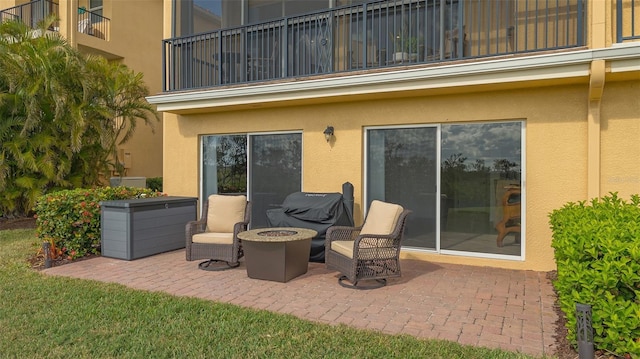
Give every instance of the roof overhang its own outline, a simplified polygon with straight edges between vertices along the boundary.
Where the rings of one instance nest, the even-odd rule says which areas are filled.
[[[557,52],[534,55],[524,55],[483,60],[478,59],[435,66],[386,69],[386,71],[373,71],[349,75],[344,74],[314,78],[264,83],[162,94],[146,97],[149,102],[156,105],[158,111],[177,113],[187,113],[219,110],[232,107],[249,107],[272,106],[279,103],[313,102],[329,98],[339,98],[343,101],[364,96],[400,94],[415,91],[455,89],[462,87],[493,86],[505,84],[561,80],[569,82],[588,78],[592,61],[603,59],[610,63],[611,72],[640,71],[640,43],[632,43],[628,45],[600,49]]]

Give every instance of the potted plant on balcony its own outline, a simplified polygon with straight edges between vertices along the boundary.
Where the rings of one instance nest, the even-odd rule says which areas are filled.
[[[415,37],[409,37],[405,45],[407,50],[409,54],[409,59],[412,61],[416,61],[418,57],[418,51],[420,42],[419,38]]]
[[[405,51],[406,48],[404,42],[404,33],[396,33],[392,32],[389,34],[394,45],[394,51],[392,61],[397,62],[407,61],[409,58],[409,53]]]
[[[393,32],[389,34],[394,44],[394,52],[392,60],[395,62],[412,61],[416,61],[418,52],[418,46],[420,41],[416,36],[411,36],[408,27],[404,24],[399,32]]]

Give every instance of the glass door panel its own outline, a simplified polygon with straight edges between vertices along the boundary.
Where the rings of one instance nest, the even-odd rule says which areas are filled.
[[[437,186],[438,164],[437,157],[437,127],[420,127],[414,128],[373,129],[367,130],[367,190],[366,195],[367,209],[372,200],[380,200],[399,204],[413,212],[408,218],[403,246],[410,247],[436,249],[437,200],[438,202]]]
[[[499,123],[441,125],[441,193],[446,199],[441,207],[442,219],[440,245],[442,251],[456,251],[521,256],[520,236],[521,208],[520,202],[522,165],[522,122],[517,122]]]
[[[280,207],[286,196],[292,193],[301,191],[302,185],[301,181],[302,175],[302,135],[298,133],[282,134],[250,135],[249,170],[250,182],[249,197],[252,202],[252,213],[251,228],[262,228],[268,226],[266,211],[270,209]]]
[[[202,188],[202,198],[205,199],[212,194],[247,194],[246,188],[247,182],[247,135],[224,135],[222,136],[207,136],[203,137],[202,170],[203,177]]]

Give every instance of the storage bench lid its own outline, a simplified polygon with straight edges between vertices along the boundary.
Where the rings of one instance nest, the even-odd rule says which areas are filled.
[[[145,207],[149,206],[156,207],[154,206],[169,204],[174,205],[183,204],[181,205],[195,203],[198,199],[194,197],[162,196],[164,197],[139,198],[120,200],[102,201],[99,203],[101,207],[131,208],[136,207]]]

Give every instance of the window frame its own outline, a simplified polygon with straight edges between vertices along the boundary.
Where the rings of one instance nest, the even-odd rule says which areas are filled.
[[[440,197],[442,189],[442,178],[441,174],[442,154],[442,127],[449,125],[473,125],[507,123],[520,123],[521,127],[520,134],[520,158],[521,170],[520,174],[521,194],[521,234],[520,255],[512,255],[484,252],[476,252],[444,249],[440,248],[441,242],[441,230],[440,226],[441,212],[441,205],[437,200],[436,205],[436,244],[435,249],[415,247],[402,247],[402,251],[432,253],[442,255],[452,255],[462,257],[473,257],[493,259],[502,259],[514,261],[525,261],[526,255],[526,216],[527,193],[526,186],[526,126],[527,124],[525,119],[505,119],[501,120],[497,120],[478,122],[460,122],[425,124],[397,125],[371,126],[364,126],[362,135],[363,139],[364,153],[363,160],[363,176],[362,180],[363,188],[363,202],[362,207],[365,218],[368,211],[368,204],[371,200],[367,197],[369,192],[368,189],[369,180],[367,177],[369,172],[368,165],[369,148],[368,137],[368,131],[372,130],[391,129],[400,129],[430,127],[436,127],[437,131],[436,140],[437,140],[436,149],[437,160],[439,164],[437,176],[437,188],[436,195]]]
[[[304,140],[303,131],[299,130],[292,130],[289,131],[248,132],[216,133],[203,134],[199,135],[198,144],[198,196],[200,203],[200,213],[202,212],[202,208],[207,195],[204,192],[205,183],[204,182],[204,138],[211,136],[246,136],[246,164],[247,168],[246,179],[246,195],[248,200],[252,202],[251,193],[251,153],[250,149],[251,143],[251,136],[276,135],[300,134],[300,191],[302,191],[304,187]]]

